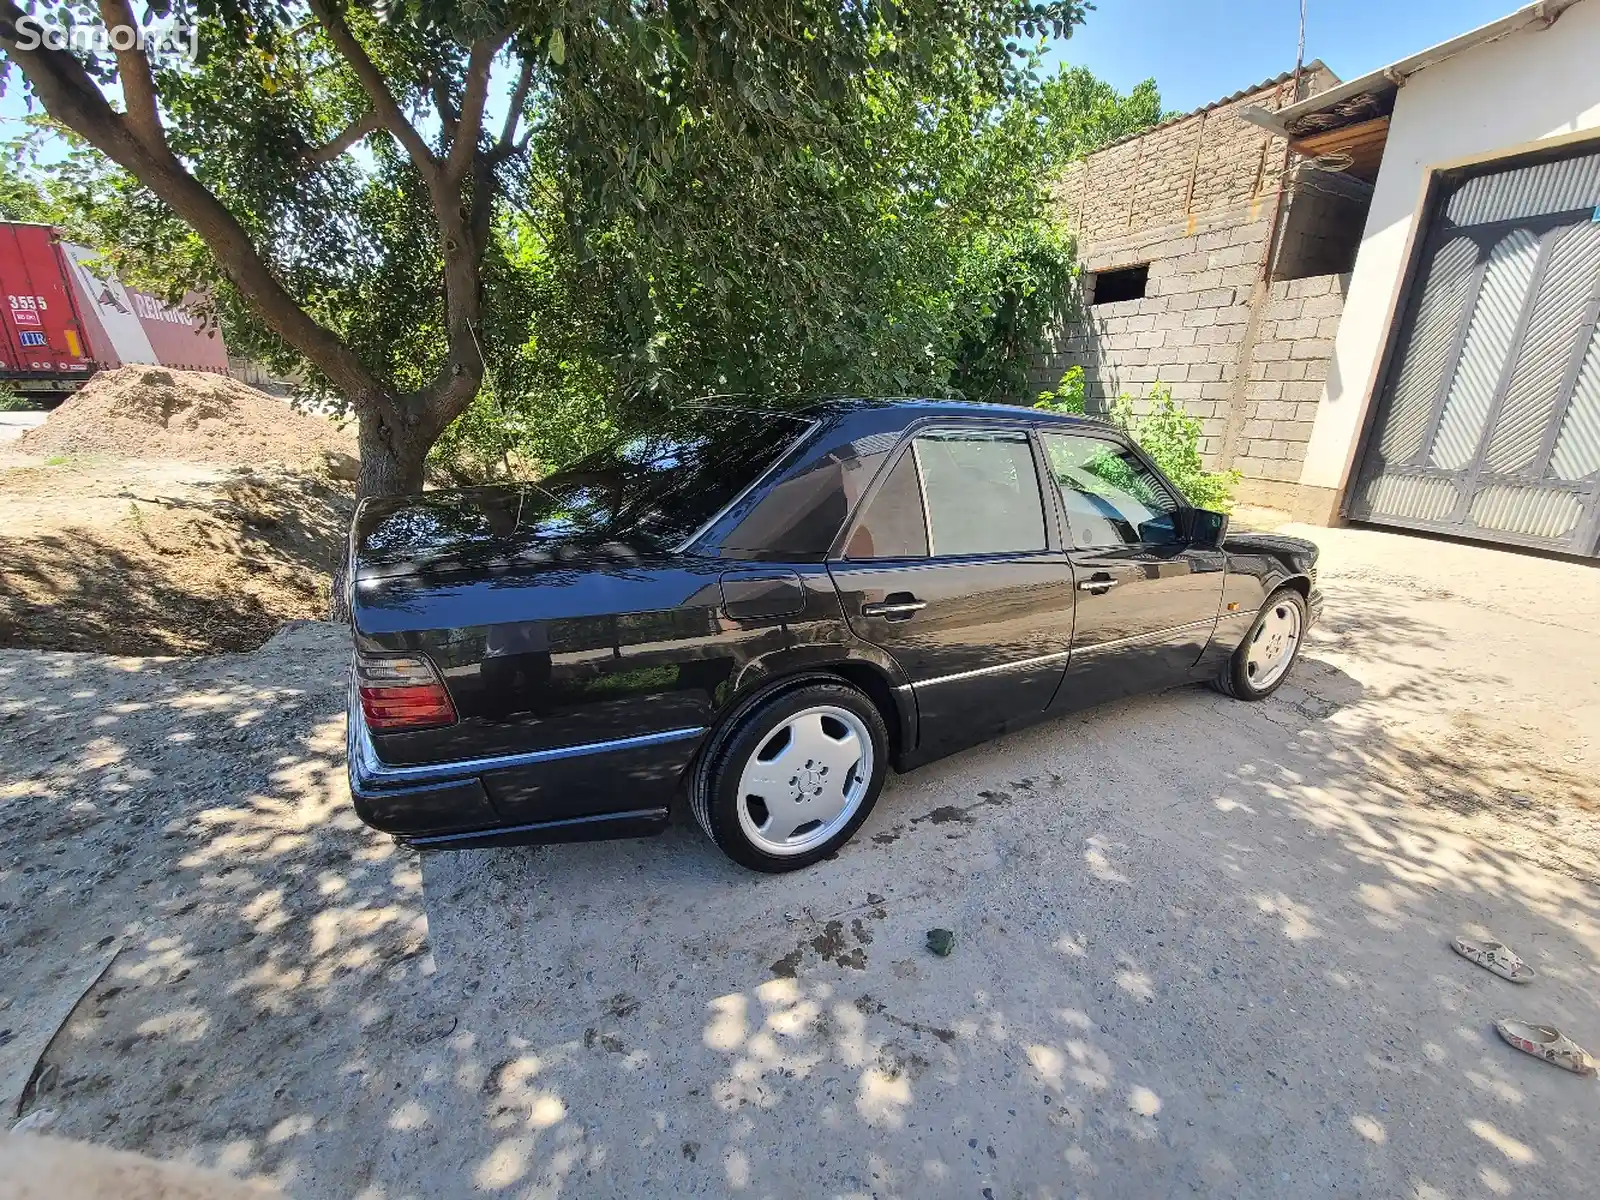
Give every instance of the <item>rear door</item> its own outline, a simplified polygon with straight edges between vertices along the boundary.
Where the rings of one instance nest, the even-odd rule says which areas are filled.
[[[1198,659],[1215,626],[1224,582],[1218,554],[1192,549],[1183,536],[1180,500],[1131,448],[1111,434],[1076,430],[1039,433],[1048,467],[1062,505],[1068,550],[1077,580],[1077,614],[1071,661],[1052,707],[1066,711],[1172,684],[1185,678]]]
[[[911,682],[919,715],[918,757],[929,757],[980,741],[1041,714],[1055,693],[1071,648],[1074,597],[1072,567],[1054,543],[1033,446],[1024,428],[966,426],[921,430],[898,455],[844,541],[843,552],[829,564],[853,631],[893,656]]]

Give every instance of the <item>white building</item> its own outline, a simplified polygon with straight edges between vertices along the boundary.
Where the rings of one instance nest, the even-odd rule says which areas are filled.
[[[1371,204],[1298,483],[1297,516],[1324,524],[1346,518],[1600,556],[1600,86],[1600,0],[1544,0],[1454,40],[1274,112],[1258,108],[1247,116],[1332,173],[1377,165]]]

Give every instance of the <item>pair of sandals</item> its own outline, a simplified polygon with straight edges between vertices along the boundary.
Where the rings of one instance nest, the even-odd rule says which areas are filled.
[[[1509,1016],[1495,1020],[1495,1027],[1501,1038],[1516,1049],[1581,1076],[1594,1077],[1597,1073],[1596,1061],[1580,1046],[1554,1027],[1523,1021]],[[1491,939],[1474,939],[1458,936],[1451,941],[1452,949],[1466,959],[1513,983],[1526,984],[1536,978],[1536,972],[1513,951],[1502,943]]]

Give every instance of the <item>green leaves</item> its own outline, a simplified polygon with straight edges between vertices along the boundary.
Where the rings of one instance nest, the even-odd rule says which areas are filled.
[[[1157,384],[1150,393],[1148,411],[1142,415],[1136,415],[1134,402],[1127,396],[1120,396],[1110,415],[1112,420],[1128,431],[1193,505],[1215,511],[1230,512],[1233,505],[1232,495],[1242,475],[1238,471],[1210,472],[1205,469],[1199,449],[1204,429],[1200,420],[1186,412],[1171,396],[1169,389]]]
[[[715,390],[791,398],[814,392],[919,393],[1023,401],[1027,371],[1072,298],[1073,246],[1046,214],[1045,185],[1069,156],[1159,118],[1154,86],[1121,96],[1080,69],[1037,79],[1037,38],[1066,35],[1088,7],[1079,0],[738,0],[387,0],[381,5],[305,6],[261,0],[200,0],[200,60],[155,63],[161,121],[173,153],[243,229],[256,253],[299,308],[355,356],[378,390],[425,405],[429,388],[450,377],[463,331],[461,294],[483,299],[471,334],[488,362],[481,396],[443,437],[437,459],[468,475],[552,466],[613,425]],[[303,372],[311,390],[332,396],[321,356],[274,336],[257,303],[140,181],[87,155],[49,201],[76,231],[171,296],[195,284],[207,288],[236,348]],[[475,132],[458,206],[431,168],[447,161],[465,102],[473,42],[507,39],[492,76],[486,128]],[[476,292],[456,275],[454,312],[443,279],[477,229],[485,229]],[[526,65],[518,96],[531,141],[501,143],[504,104]],[[114,60],[85,63],[101,81],[115,79]],[[33,196],[6,193],[6,204],[38,207]],[[454,219],[477,216],[470,239]]]

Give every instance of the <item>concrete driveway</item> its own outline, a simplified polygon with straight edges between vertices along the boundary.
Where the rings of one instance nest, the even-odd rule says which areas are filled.
[[[339,631],[304,626],[254,656],[132,668],[74,656],[0,657],[0,687],[26,699],[54,672],[52,708],[18,707],[24,721],[63,712],[74,688],[120,714],[137,686],[157,698],[91,733],[52,723],[77,755],[47,777],[88,789],[92,742],[145,747],[158,775],[191,751],[238,764],[224,791],[172,801],[151,825],[175,871],[153,884],[147,866],[107,873],[92,890],[21,879],[7,849],[6,900],[55,896],[82,940],[116,923],[93,899],[124,877],[147,905],[104,991],[58,1037],[60,1132],[260,1172],[300,1196],[743,1196],[1578,1196],[1600,1176],[1595,1087],[1502,1045],[1489,1022],[1505,1012],[1552,1023],[1600,1050],[1600,571],[1578,564],[1369,531],[1318,531],[1329,610],[1291,684],[1260,706],[1186,688],[1042,726],[893,781],[864,830],[835,860],[793,877],[761,878],[728,864],[685,819],[654,841],[422,856],[402,855],[350,822],[337,775]],[[1525,989],[1505,983],[1449,953],[1458,931],[1500,934],[1542,973]],[[955,954],[937,959],[921,943],[935,925],[956,931]],[[171,732],[139,741],[133,723],[163,716]]]

